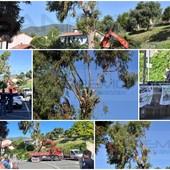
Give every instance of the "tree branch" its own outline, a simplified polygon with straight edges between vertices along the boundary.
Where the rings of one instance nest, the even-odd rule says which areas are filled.
[[[101,78],[107,70],[109,68],[110,64],[109,64],[107,65],[106,66],[103,70],[98,77],[98,80],[97,80],[95,88],[93,89],[93,93],[94,95],[99,85]]]
[[[90,94],[91,87],[92,79],[92,74],[90,68],[90,63],[88,63],[88,70],[89,76],[89,80],[88,93]]]
[[[79,5],[80,4],[85,15],[90,17],[91,16],[90,12],[83,1],[79,1]]]
[[[76,92],[77,90],[77,94],[81,100],[82,96],[78,85],[77,82],[76,78],[73,64],[70,64],[70,69],[74,80],[73,81],[73,82],[75,86]]]
[[[75,95],[76,97],[79,101],[81,104],[81,101],[79,97],[74,89],[71,84],[68,80],[66,76],[64,76],[65,80],[67,83],[70,89]],[[63,76],[65,74],[63,72],[60,68],[60,70]]]
[[[74,65],[72,65],[76,74],[77,75],[79,79],[82,84],[83,86],[84,84],[84,83],[82,79],[78,73]]]

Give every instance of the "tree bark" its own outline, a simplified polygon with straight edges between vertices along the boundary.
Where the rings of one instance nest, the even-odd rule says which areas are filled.
[[[91,31],[87,36],[88,44],[88,49],[93,49],[94,47],[94,41],[95,31]]]

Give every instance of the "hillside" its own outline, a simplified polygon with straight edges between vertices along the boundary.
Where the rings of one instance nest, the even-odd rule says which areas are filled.
[[[141,49],[169,49],[170,47],[170,25],[165,25],[167,26],[160,26],[152,28],[149,31],[145,32],[141,30],[138,33],[129,35],[130,38],[135,41],[141,43]]]
[[[90,146],[95,146],[93,145],[94,141],[92,140],[90,140],[86,138],[80,137],[68,137],[70,138],[64,137],[66,138],[60,138],[54,141],[55,142],[55,146],[58,148],[61,148],[64,153],[66,153],[70,151],[68,150],[74,149],[78,149],[82,150],[89,149],[87,146],[88,143],[89,143],[92,145]],[[46,150],[51,147],[50,146],[50,144],[49,146],[46,146],[46,148],[43,149]],[[87,143],[87,140],[89,142]]]
[[[21,32],[23,32],[29,34],[33,33],[40,36],[47,35],[48,31],[54,28],[56,28],[61,32],[59,33],[72,32],[75,27],[75,26],[67,24],[50,24],[52,25],[40,26],[32,26],[21,30]]]

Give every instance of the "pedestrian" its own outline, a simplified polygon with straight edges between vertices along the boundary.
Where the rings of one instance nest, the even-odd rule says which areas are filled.
[[[2,115],[6,115],[6,94],[4,88],[2,89],[1,98],[1,111]]]
[[[166,78],[166,82],[170,82],[170,69],[166,68],[165,71],[166,69],[166,73],[164,77]]]
[[[87,150],[84,150],[83,153],[82,159],[80,161],[80,167],[83,169],[94,169],[94,161],[95,160],[91,159],[91,153],[92,155],[91,151]]]
[[[6,154],[1,158],[2,160],[1,159],[1,164],[3,164],[4,165],[6,169],[10,169],[11,167],[10,162],[8,158],[8,155]]]
[[[13,165],[12,169],[19,169],[18,163],[16,162],[14,162]]]
[[[10,93],[8,95],[8,112],[11,113],[13,112],[13,94],[12,89],[10,89]]]

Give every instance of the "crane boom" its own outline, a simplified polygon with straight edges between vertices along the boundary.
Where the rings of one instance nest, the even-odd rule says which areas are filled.
[[[128,42],[124,39],[120,37],[120,36],[115,33],[110,29],[109,33],[105,35],[105,36],[101,43],[102,48],[109,48],[110,46],[110,45],[109,41],[111,37],[113,37],[119,41],[125,48],[126,48],[130,47],[128,46]]]

